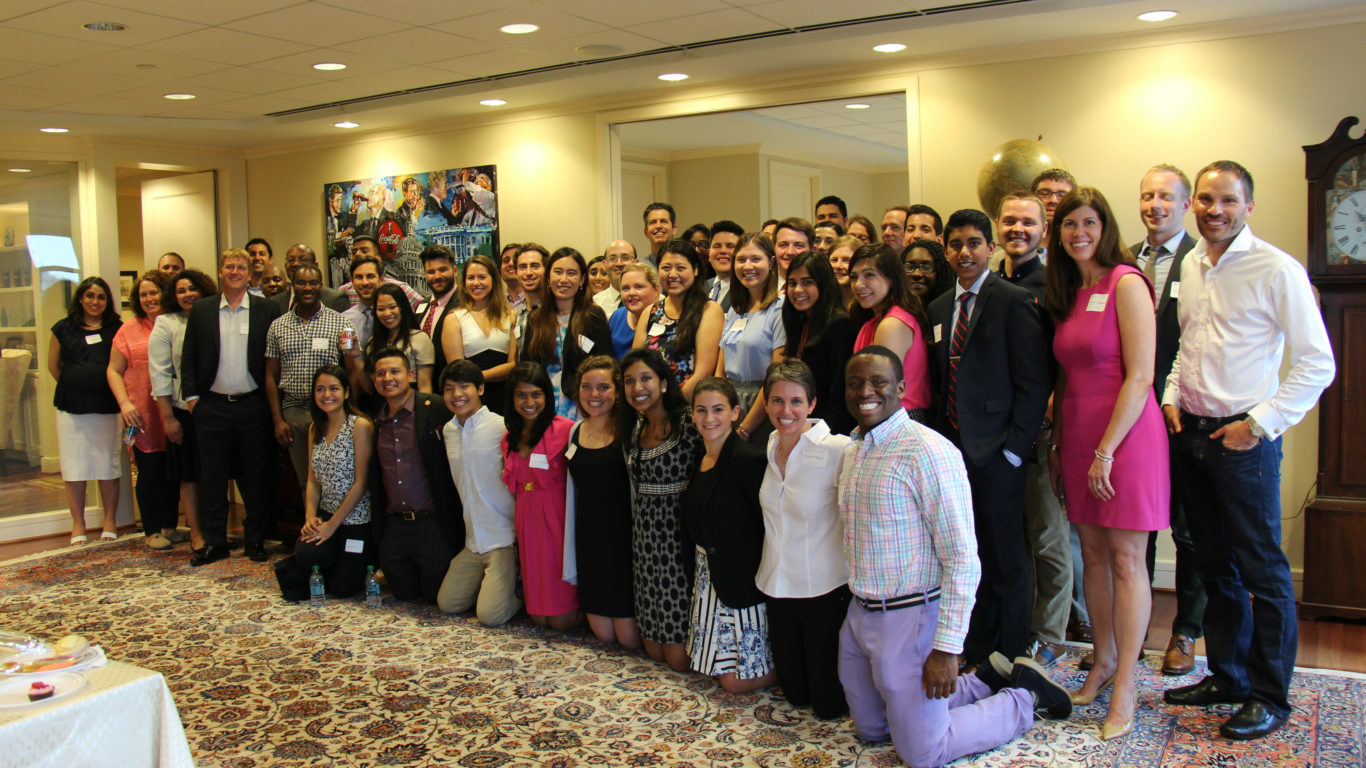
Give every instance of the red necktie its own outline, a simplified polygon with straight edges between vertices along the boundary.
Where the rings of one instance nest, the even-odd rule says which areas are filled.
[[[422,330],[426,335],[431,336],[435,318],[438,311],[437,299],[433,298],[430,306],[422,324]]]
[[[958,300],[960,304],[957,319],[954,326],[949,353],[949,372],[947,392],[947,414],[951,425],[956,431],[958,428],[956,393],[957,368],[966,337],[969,319],[968,302],[974,295],[970,290],[962,294]]]

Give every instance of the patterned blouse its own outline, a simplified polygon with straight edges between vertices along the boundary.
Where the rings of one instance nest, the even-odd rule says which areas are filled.
[[[674,375],[675,382],[681,386],[694,373],[695,357],[693,353],[678,355],[673,351],[678,322],[668,317],[665,310],[665,301],[662,297],[650,310],[647,321],[646,348],[661,352]]]
[[[347,415],[346,420],[335,438],[331,441],[325,440],[314,444],[311,449],[311,467],[318,480],[320,487],[319,512],[334,513],[342,504],[355,482],[355,458],[353,433],[357,415]],[[371,518],[370,496],[368,489],[342,523],[346,525],[361,525],[369,522]]]

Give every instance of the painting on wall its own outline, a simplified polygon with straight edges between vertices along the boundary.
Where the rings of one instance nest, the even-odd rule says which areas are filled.
[[[339,286],[349,281],[348,267],[355,238],[367,235],[377,239],[385,276],[407,283],[423,295],[427,293],[420,252],[431,243],[449,247],[461,265],[480,252],[497,260],[499,249],[496,165],[482,165],[330,183],[324,186],[325,237],[329,285]]]

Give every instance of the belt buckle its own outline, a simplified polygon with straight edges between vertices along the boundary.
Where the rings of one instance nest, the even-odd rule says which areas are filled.
[[[402,510],[400,514],[403,520],[408,521],[415,521],[417,518],[415,510]]]

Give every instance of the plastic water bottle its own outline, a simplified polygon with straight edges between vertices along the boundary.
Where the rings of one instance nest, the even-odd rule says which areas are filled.
[[[316,609],[321,609],[325,604],[324,579],[318,565],[314,565],[309,580],[310,606]]]
[[[374,566],[367,566],[367,574],[365,580],[365,599],[366,607],[371,609],[381,607],[382,602],[380,592],[380,586],[374,570]]]

